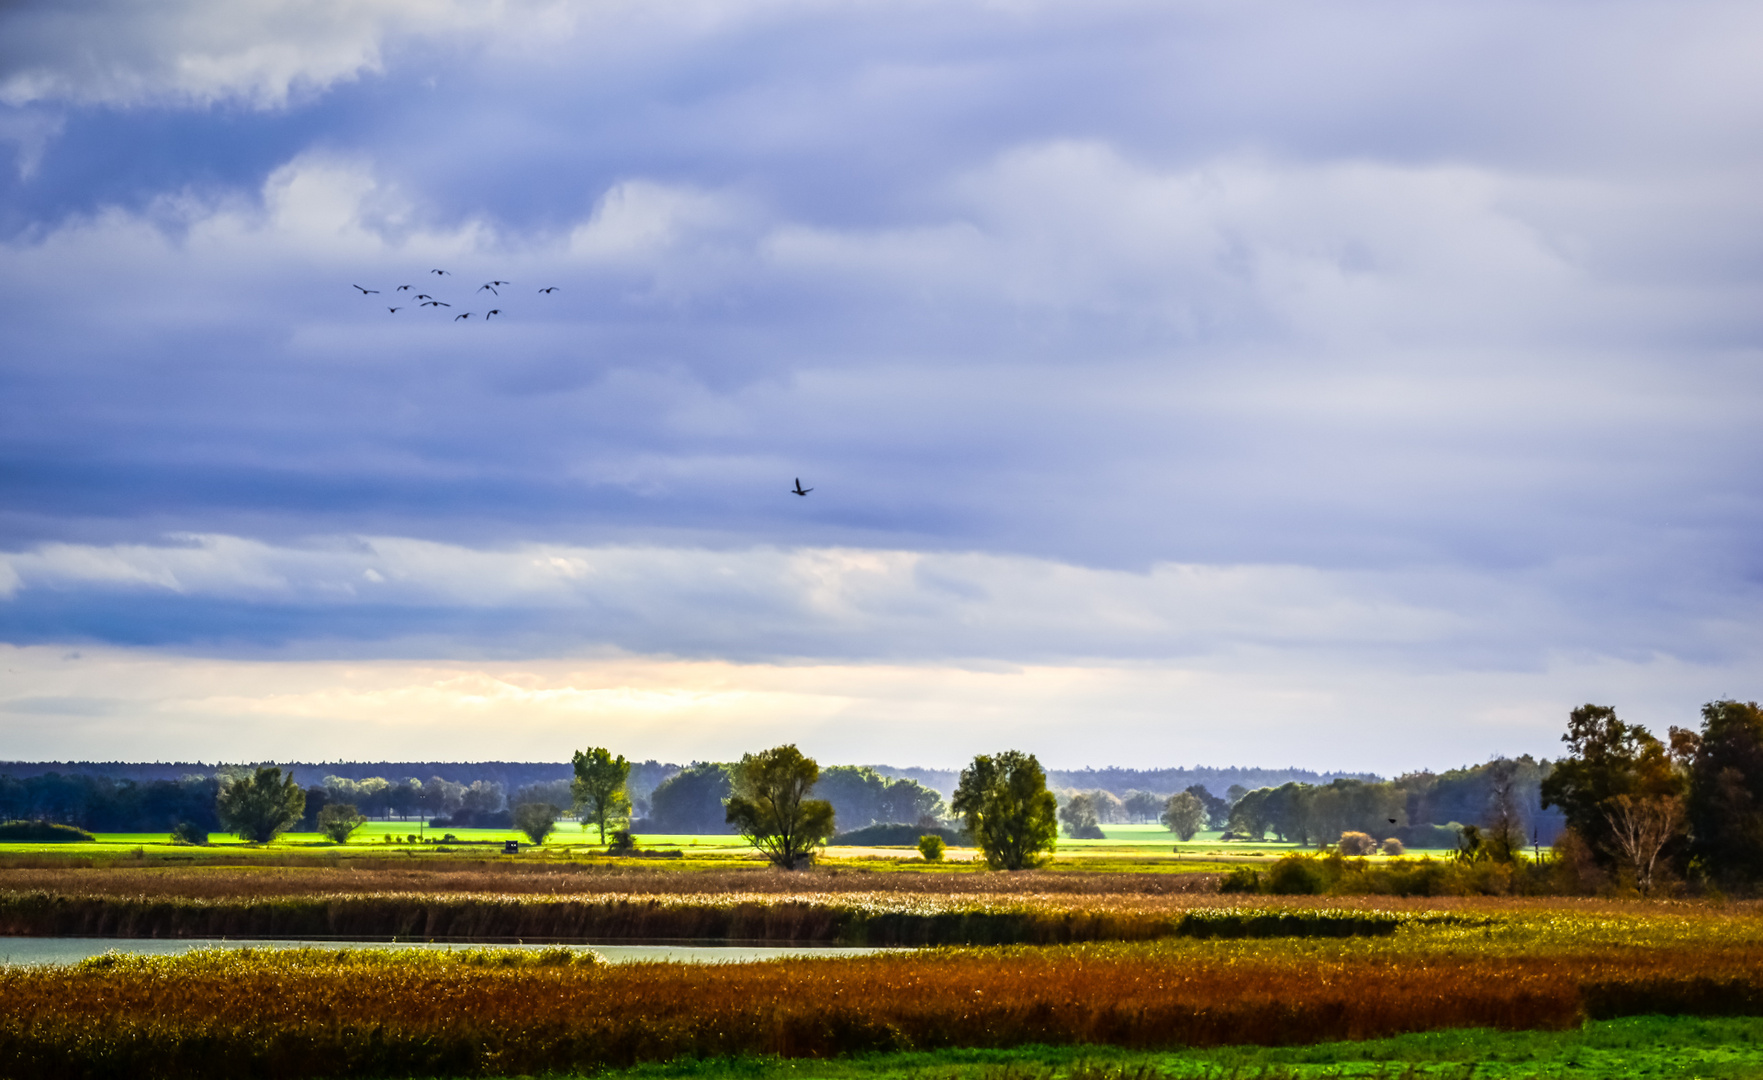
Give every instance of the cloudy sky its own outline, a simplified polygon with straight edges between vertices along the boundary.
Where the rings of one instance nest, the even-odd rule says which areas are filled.
[[[430,0],[84,0],[0,7],[0,759],[559,758],[592,742],[638,757],[719,758],[789,740],[827,760],[954,766],[973,753],[1018,746],[1053,766],[1214,764],[1401,770],[1554,750],[1569,707],[1595,700],[1656,728],[1690,723],[1704,700],[1763,695],[1763,121],[1762,8],[1751,2],[792,0],[555,3]]]

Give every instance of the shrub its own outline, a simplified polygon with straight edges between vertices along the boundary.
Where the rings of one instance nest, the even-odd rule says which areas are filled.
[[[920,837],[917,846],[922,858],[931,862],[942,861],[946,844],[942,837],[934,834],[927,834]]]
[[[941,837],[947,845],[958,846],[971,844],[971,839],[953,828],[897,823],[878,823],[835,835],[830,842],[835,845],[846,846],[915,846],[923,835],[935,835]]]
[[[1262,891],[1261,874],[1248,866],[1239,866],[1231,871],[1220,883],[1219,888],[1220,893],[1256,893]]]
[[[1399,838],[1391,837],[1384,840],[1381,846],[1382,854],[1393,857],[1399,857],[1405,855],[1405,847]]]
[[[1323,872],[1317,861],[1300,854],[1293,853],[1282,857],[1267,871],[1266,886],[1268,892],[1279,895],[1316,895],[1324,891],[1325,883]]]
[[[1348,831],[1342,833],[1338,843],[1338,850],[1342,855],[1356,857],[1368,856],[1375,853],[1377,846],[1376,840],[1371,836],[1363,832]]]
[[[344,843],[366,820],[352,803],[329,803],[320,810],[317,816],[318,829],[336,843]]]
[[[558,808],[546,803],[526,803],[514,808],[513,814],[515,826],[530,839],[534,845],[542,845],[546,837],[554,831]]]
[[[94,835],[76,827],[52,822],[16,820],[0,823],[0,842],[58,843],[71,842],[91,842],[97,840]]]
[[[189,821],[182,821],[170,831],[172,843],[179,844],[200,846],[209,844],[209,832],[196,823]]]
[[[626,854],[633,853],[638,849],[635,839],[630,829],[616,829],[611,832],[607,850],[609,854]]]

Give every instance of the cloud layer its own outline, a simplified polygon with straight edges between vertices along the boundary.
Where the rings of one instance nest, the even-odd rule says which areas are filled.
[[[1689,712],[1708,696],[1756,696],[1759,496],[1763,75],[1746,53],[1763,20],[1752,5],[1288,4],[778,3],[758,4],[12,5],[0,22],[0,143],[16,153],[0,184],[0,357],[0,639],[34,648],[116,646],[183,663],[558,659],[608,650],[665,664],[888,666],[929,681],[981,664],[1099,672],[1156,664],[1252,688],[1299,671],[1369,715],[1394,715],[1404,679],[1445,679],[1467,696],[1440,726],[1532,707],[1521,741],[1534,748],[1579,698],[1661,677]]]

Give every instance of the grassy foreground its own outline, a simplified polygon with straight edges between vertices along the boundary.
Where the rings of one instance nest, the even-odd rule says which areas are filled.
[[[1569,1031],[1588,1021],[1661,1013],[1691,1016],[1763,1016],[1763,924],[1749,915],[1685,906],[1638,916],[1541,911],[1409,912],[1392,934],[1349,938],[1175,938],[1156,942],[966,949],[717,965],[660,964],[604,965],[567,950],[436,952],[245,950],[96,958],[75,966],[0,970],[0,1074],[12,1077],[155,1075],[268,1077],[510,1074],[626,1068],[646,1062],[764,1057],[818,1059],[857,1054],[1062,1047],[1067,1055],[1104,1046],[1147,1052],[1236,1045],[1293,1046],[1461,1029]]]
[[[596,1074],[597,1080],[1165,1080],[1222,1080],[1226,1077],[1286,1080],[1363,1077],[1477,1077],[1486,1080],[1626,1080],[1632,1076],[1695,1077],[1717,1080],[1763,1076],[1763,1019],[1646,1016],[1589,1022],[1569,1030],[1509,1032],[1483,1028],[1416,1033],[1387,1038],[1289,1047],[1236,1046],[1175,1051],[1134,1051],[1108,1047],[1022,1047],[1005,1050],[959,1050],[862,1055],[841,1060],[806,1062],[773,1058],[689,1060]]]

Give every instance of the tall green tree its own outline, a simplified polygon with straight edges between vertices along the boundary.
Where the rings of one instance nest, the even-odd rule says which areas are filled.
[[[1688,817],[1694,855],[1709,876],[1742,885],[1763,880],[1763,711],[1757,703],[1723,700],[1704,705],[1702,732],[1686,740],[1688,733],[1672,730],[1674,745],[1688,751],[1689,777]]]
[[[291,773],[284,777],[281,769],[274,767],[258,767],[253,775],[233,777],[220,791],[216,800],[216,812],[224,828],[251,842],[265,844],[302,819],[305,803],[305,793],[295,781]]]
[[[591,822],[598,826],[600,843],[605,844],[608,824],[616,825],[629,817],[630,803],[627,788],[631,766],[621,754],[614,758],[606,748],[591,748],[586,751],[576,751],[573,760],[575,778],[572,784],[574,802],[584,828]]]
[[[1563,739],[1570,752],[1560,760],[1539,787],[1542,807],[1559,806],[1568,824],[1587,845],[1598,862],[1610,869],[1627,862],[1616,822],[1625,807],[1680,797],[1683,783],[1663,743],[1643,727],[1622,722],[1611,707],[1588,704],[1572,710]]]
[[[547,837],[554,829],[557,816],[557,808],[549,803],[531,802],[518,805],[513,809],[512,816],[516,828],[526,835],[533,845],[542,845]]]
[[[1105,835],[1100,827],[1099,815],[1092,794],[1080,793],[1071,797],[1058,811],[1058,817],[1063,824],[1068,837],[1075,839],[1104,839]]]
[[[1182,841],[1190,841],[1207,821],[1207,807],[1190,789],[1169,797],[1159,820]]]
[[[742,836],[775,864],[789,870],[805,866],[813,851],[833,835],[835,818],[833,806],[825,800],[807,798],[820,773],[818,763],[802,754],[794,745],[786,745],[746,756],[734,767],[733,792],[727,802],[726,819]]]
[[[316,818],[317,829],[326,835],[335,843],[341,844],[346,842],[350,835],[367,821],[354,805],[346,803],[327,803],[319,811]]]
[[[978,845],[991,869],[1018,870],[1038,865],[1057,845],[1057,799],[1047,790],[1045,773],[1035,756],[1012,750],[994,756],[980,755],[961,774],[952,807]]]

